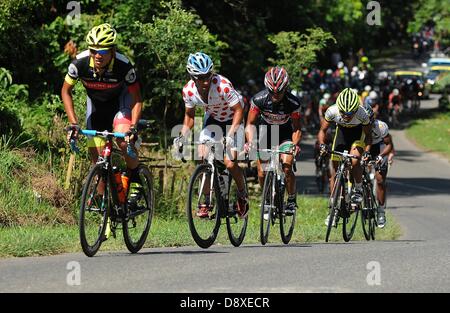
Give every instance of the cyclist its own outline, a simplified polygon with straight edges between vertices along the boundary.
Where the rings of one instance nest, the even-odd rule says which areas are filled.
[[[271,147],[279,145],[279,149],[286,152],[291,151],[296,155],[299,151],[299,144],[302,136],[300,119],[302,118],[300,100],[288,90],[289,82],[288,72],[282,67],[275,66],[271,68],[266,72],[264,82],[266,89],[259,92],[251,98],[250,102],[251,106],[247,121],[246,130],[247,143],[245,146],[246,151],[250,151],[254,147],[258,146],[260,148]],[[286,175],[286,182],[288,194],[287,205],[284,212],[289,215],[294,215],[297,208],[296,197],[295,175],[292,169],[292,165],[295,160],[293,155],[282,154],[281,156],[283,169]],[[265,174],[262,165],[268,161],[266,154],[261,153],[257,153],[257,161],[258,177],[260,185],[264,185]],[[255,125],[260,124],[257,131]]]
[[[395,88],[389,95],[388,100],[388,109],[390,114],[390,118],[395,125],[397,121],[394,121],[394,118],[397,118],[398,115],[401,110],[403,101],[402,97],[400,93],[399,89]]]
[[[205,111],[203,128],[200,134],[199,141],[209,140],[216,141],[222,139],[225,135],[226,147],[232,147],[231,151],[236,157],[235,137],[239,140],[243,139],[243,132],[240,137],[238,132],[243,119],[243,112],[244,107],[241,95],[236,91],[230,81],[225,77],[214,72],[213,61],[207,54],[200,52],[189,55],[186,67],[191,79],[184,87],[182,92],[185,105],[185,115],[182,129],[179,136],[174,139],[174,147],[179,147],[187,141],[188,134],[194,125],[195,110],[196,106],[205,107]],[[240,217],[245,218],[248,213],[247,196],[245,189],[245,184],[242,170],[236,162],[231,161],[229,157],[225,155],[224,164],[235,180],[238,188],[237,196],[238,200],[237,206]],[[197,216],[201,218],[208,217],[209,204],[200,204]],[[204,146],[199,146],[199,153],[201,157],[205,157],[207,152]],[[216,133],[220,127],[221,133]]]
[[[391,135],[389,133],[389,129],[387,124],[375,118],[373,110],[369,105],[365,105],[364,108],[368,114],[372,125],[372,144],[370,152],[372,159],[376,160],[376,164],[378,168],[375,176],[377,184],[377,198],[379,205],[377,216],[377,224],[379,228],[384,228],[386,221],[385,213],[386,201],[386,180],[388,169],[389,156],[393,151],[393,144]]]
[[[322,121],[321,128],[318,134],[318,140],[322,154],[327,154],[328,147],[325,143],[326,133],[331,124],[335,123],[337,126],[332,148],[333,150],[342,152],[346,149],[350,153],[356,156],[366,158],[370,155],[371,141],[372,143],[370,121],[367,113],[360,105],[360,100],[357,92],[349,88],[345,88],[337,98],[336,104],[327,109],[325,113],[325,119]],[[358,159],[352,159],[352,175],[355,182],[352,192],[351,200],[354,204],[362,202],[362,168]],[[331,158],[333,166],[330,181],[330,186],[334,186],[334,176],[337,169],[340,157],[332,154]],[[329,215],[325,222],[328,226]]]
[[[127,141],[136,139],[136,127],[141,115],[142,103],[139,85],[135,69],[125,56],[117,52],[116,45],[117,31],[109,24],[105,23],[92,28],[87,35],[86,40],[89,49],[78,54],[69,66],[61,92],[62,101],[71,127],[67,139],[78,137],[79,122],[73,105],[72,91],[77,81],[81,81],[87,92],[87,108],[86,119],[87,129],[102,130],[127,133],[125,140],[117,138],[117,143],[121,150],[126,162],[128,170],[128,177],[133,181],[137,178],[138,158],[131,158],[127,153]],[[88,139],[88,148],[92,163],[96,163],[97,159],[105,144],[105,140],[99,136]]]

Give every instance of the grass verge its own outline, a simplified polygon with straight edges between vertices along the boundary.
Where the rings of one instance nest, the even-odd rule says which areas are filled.
[[[74,225],[45,225],[39,226],[4,227],[0,228],[0,257],[17,257],[50,255],[71,252],[81,252],[78,234],[78,227]],[[323,242],[326,229],[324,222],[327,212],[327,199],[315,197],[298,197],[299,208],[296,225],[291,243]],[[185,218],[165,219],[155,216],[145,247],[163,247],[195,245],[189,231],[187,222]],[[259,203],[255,198],[251,203],[251,209],[248,228],[244,244],[259,243]],[[377,240],[394,240],[401,235],[401,228],[389,213],[386,229],[376,231]],[[100,251],[107,251],[126,250],[119,230],[117,239],[111,238],[103,244]],[[223,223],[216,244],[225,245],[230,245],[227,235],[225,222]],[[279,227],[277,223],[271,231],[268,243],[281,243],[279,232]],[[343,241],[340,226],[337,230],[332,231],[331,241]],[[358,221],[357,230],[353,240],[364,240],[360,224]]]
[[[445,113],[435,113],[425,119],[419,119],[414,121],[406,131],[407,135],[419,145],[424,148],[431,151],[440,153],[450,160],[450,111]]]

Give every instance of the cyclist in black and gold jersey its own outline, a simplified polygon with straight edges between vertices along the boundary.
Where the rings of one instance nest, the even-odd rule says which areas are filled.
[[[321,147],[322,153],[326,153],[327,147],[325,144],[325,138],[327,130],[333,122],[337,125],[336,131],[333,142],[332,150],[343,152],[345,150],[356,156],[365,158],[369,158],[372,139],[372,134],[371,130],[370,119],[366,111],[360,105],[360,100],[358,94],[350,88],[346,88],[341,92],[337,98],[336,104],[329,107],[321,124],[321,128],[318,134],[318,141]],[[352,174],[354,181],[354,186],[351,198],[352,202],[359,203],[362,201],[362,168],[358,159],[352,159]],[[336,155],[332,155],[331,159],[333,164],[330,182],[330,186],[334,186],[334,174],[337,169],[340,157]],[[326,223],[328,226],[328,217]]]
[[[142,112],[142,103],[140,89],[135,70],[127,58],[116,51],[116,31],[108,24],[103,24],[93,28],[88,34],[86,40],[90,49],[77,55],[69,66],[62,89],[61,94],[65,109],[72,127],[73,132],[77,133],[78,125],[78,119],[74,109],[72,94],[72,90],[79,79],[87,91],[87,107],[86,118],[87,128],[101,131],[105,130],[119,132],[128,133],[128,141],[136,132],[136,127]],[[88,144],[89,152],[93,163],[95,163],[99,154],[102,150],[105,143],[103,139],[99,137],[89,138]],[[118,144],[122,151],[131,177],[138,166],[138,159],[127,155],[127,143],[122,139],[117,139]]]

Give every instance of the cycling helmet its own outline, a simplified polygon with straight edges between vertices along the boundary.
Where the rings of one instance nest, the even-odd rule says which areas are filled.
[[[266,87],[270,92],[274,93],[278,93],[282,92],[286,89],[289,84],[289,78],[286,70],[282,67],[275,66],[275,67],[270,68],[268,72],[265,75],[264,83]]]
[[[325,93],[323,96],[323,100],[324,98],[327,102],[330,98],[330,94],[329,93]]]
[[[366,111],[369,116],[371,122],[373,122],[374,118],[374,113],[372,108],[370,104],[366,103],[363,107],[365,111]]]
[[[327,69],[326,72],[327,75],[332,75],[333,71],[331,69]]]
[[[94,47],[101,47],[108,48],[114,46],[116,41],[117,34],[115,29],[108,23],[105,23],[100,25],[93,27],[89,32],[86,38],[86,41],[89,47],[89,48]]]
[[[345,88],[342,92],[340,92],[337,98],[336,104],[337,104],[339,111],[346,113],[354,112],[357,111],[358,107],[359,107],[360,101],[358,94],[353,90],[349,88]]]
[[[364,90],[368,92],[372,90],[370,89],[372,89],[370,85],[366,85],[364,88]]]
[[[342,69],[344,67],[344,63],[341,61],[337,63],[337,68]]]
[[[398,96],[399,94],[399,90],[397,89],[393,89],[393,94],[394,96]]]
[[[375,91],[370,91],[369,96],[370,99],[375,100],[378,98],[377,92]]]
[[[197,53],[189,55],[186,67],[187,71],[190,75],[202,75],[207,74],[213,71],[213,63],[210,57],[206,54],[201,52],[197,52]]]

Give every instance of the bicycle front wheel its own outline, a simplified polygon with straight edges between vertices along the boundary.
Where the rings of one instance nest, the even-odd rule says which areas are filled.
[[[369,186],[365,184],[363,186],[363,199],[361,215],[361,219],[362,227],[365,239],[369,241],[371,237],[370,235],[371,231],[371,222],[372,204],[370,195],[371,191]]]
[[[263,191],[262,198],[261,206],[260,223],[260,240],[263,246],[267,243],[270,231],[270,227],[273,222],[274,218],[273,213],[276,205],[275,200],[275,187],[274,189],[275,180],[274,173],[270,171],[266,174]]]
[[[279,208],[280,230],[281,238],[284,244],[288,244],[291,240],[295,225],[296,217],[296,211],[293,215],[288,215],[286,214],[284,209],[286,205],[286,203],[285,199],[287,199],[288,193],[286,188],[282,188],[285,190],[280,190],[279,195],[279,203],[280,207]]]
[[[133,182],[130,187],[127,199],[126,209],[127,215],[122,224],[123,228],[123,234],[125,243],[128,249],[132,253],[137,253],[143,246],[147,238],[150,229],[154,211],[154,197],[152,176],[149,170],[146,166],[141,164],[138,170],[139,182]]]
[[[186,210],[190,232],[197,245],[205,249],[211,246],[214,242],[218,233],[220,225],[219,202],[219,194],[220,190],[217,181],[215,181],[214,174],[210,165],[208,164],[200,164],[195,170],[192,176],[189,184]]]
[[[109,181],[108,175],[101,164],[97,164],[90,170],[83,188],[79,220],[79,227],[80,241],[83,251],[87,256],[91,257],[95,255],[99,249],[103,240],[109,217],[109,212],[111,204]]]
[[[337,227],[337,220],[341,206],[342,201],[344,201],[344,186],[341,175],[335,178],[335,181],[332,195],[329,201],[329,218],[327,228],[325,241],[328,243],[331,232],[332,227]]]
[[[231,243],[236,247],[240,246],[244,239],[246,232],[248,221],[248,215],[244,218],[240,218],[237,212],[237,202],[238,200],[237,195],[238,189],[236,184],[234,180],[231,175],[228,178],[229,183],[228,194],[228,199],[226,209],[227,209],[226,216],[227,231]],[[244,174],[244,178],[245,190],[248,195],[247,184],[246,179]],[[249,204],[247,202],[247,207]]]

